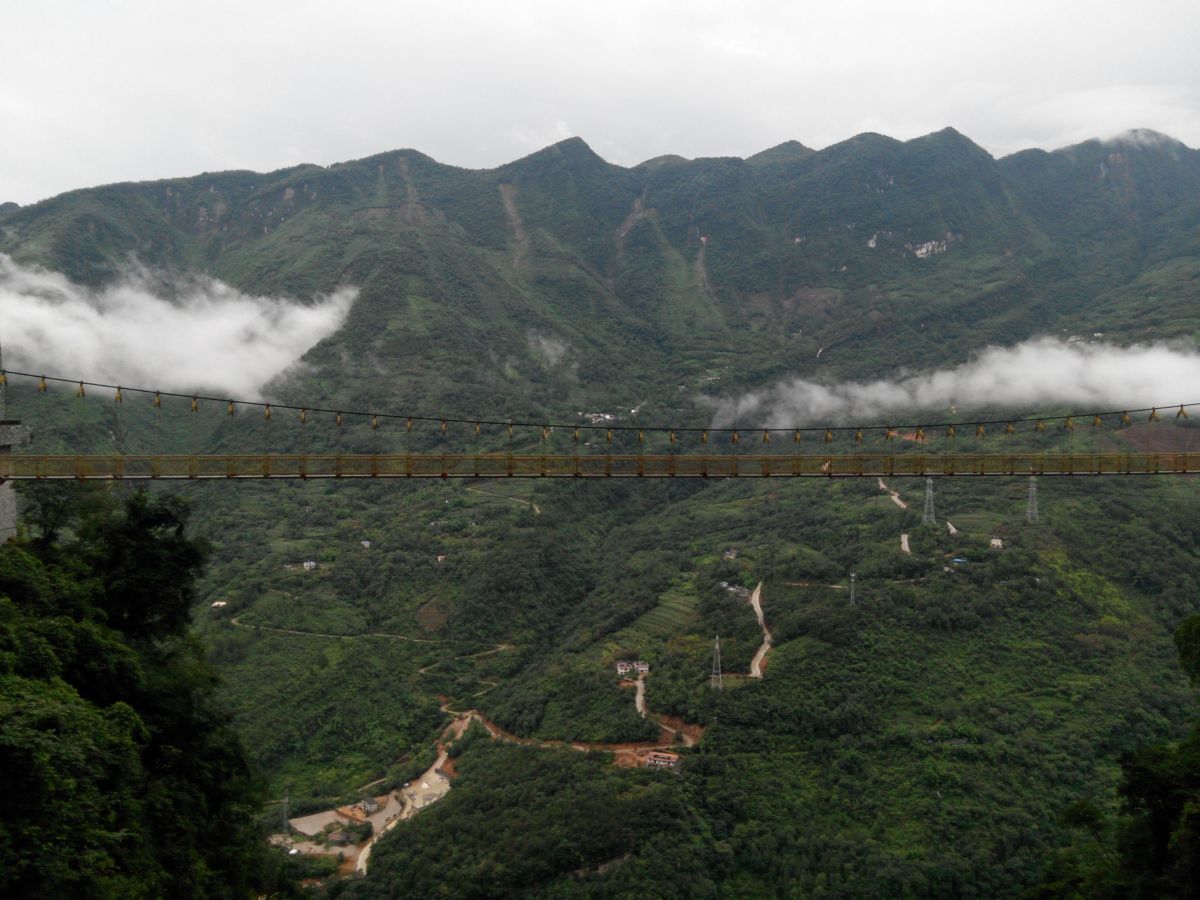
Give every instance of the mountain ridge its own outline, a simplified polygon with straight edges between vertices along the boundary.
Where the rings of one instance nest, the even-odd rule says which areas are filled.
[[[552,152],[567,158],[583,152],[609,166],[630,171],[668,160],[687,162],[724,158],[761,163],[791,162],[845,146],[857,146],[879,139],[892,144],[908,144],[946,138],[961,141],[999,161],[1027,154],[1068,154],[1090,144],[1131,146],[1140,148],[1169,147],[1195,153],[1195,149],[1168,134],[1145,128],[1131,128],[1107,138],[1095,137],[1058,148],[1049,149],[1030,147],[1000,156],[995,156],[950,125],[938,130],[906,140],[900,140],[875,132],[862,132],[816,150],[792,139],[746,156],[688,158],[677,154],[662,154],[628,166],[603,160],[582,137],[572,136],[520,157],[493,166],[471,167],[445,163],[412,147],[385,150],[362,157],[325,164],[304,163],[268,170],[236,169],[206,170],[197,174],[168,176],[148,181],[120,181],[77,187],[35,202],[23,204],[8,202],[0,203],[0,217],[18,210],[30,209],[77,192],[135,185],[166,184],[204,177],[246,176],[273,178],[308,169],[330,171],[364,164],[386,157],[413,157],[449,170],[476,173],[498,172],[524,162],[543,158]]]
[[[1200,153],[1183,148],[1086,142],[1063,152],[1028,151],[997,160],[953,128],[905,141],[867,133],[815,152],[787,142],[752,158],[661,159],[626,168],[606,162],[580,138],[570,138],[491,170],[447,166],[416,150],[395,150],[327,167],[304,165],[263,174],[242,171],[84,189],[7,212],[0,220],[0,250],[20,262],[47,265],[87,285],[116,278],[132,257],[149,266],[204,272],[251,293],[311,296],[351,282],[362,290],[344,330],[310,352],[311,359],[356,358],[431,404],[462,393],[417,361],[429,358],[431,335],[439,335],[439,353],[469,372],[480,355],[507,360],[516,380],[473,374],[475,390],[527,403],[531,380],[562,409],[590,405],[588,376],[617,367],[665,398],[672,369],[688,391],[739,390],[786,373],[862,378],[925,365],[929,342],[939,347],[938,361],[963,361],[980,342],[1013,343],[1044,333],[1102,332],[1126,340],[1190,335],[1194,316],[1185,309],[1194,259],[1200,258]],[[581,378],[547,368],[530,346],[533,331],[577,348]],[[1162,329],[1162,300],[1178,314]],[[461,395],[449,407],[466,413]],[[711,353],[723,359],[714,377]]]

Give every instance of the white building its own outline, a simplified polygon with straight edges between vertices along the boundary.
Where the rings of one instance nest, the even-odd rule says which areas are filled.
[[[616,671],[619,676],[623,676],[627,675],[631,672],[636,672],[640,674],[648,674],[650,670],[650,666],[648,662],[639,660],[635,661],[624,660],[616,662]]]
[[[646,768],[664,769],[678,769],[680,762],[680,758],[678,754],[664,751],[652,751],[647,755],[646,762]]]

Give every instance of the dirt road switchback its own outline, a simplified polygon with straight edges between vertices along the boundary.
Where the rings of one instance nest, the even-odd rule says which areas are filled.
[[[752,660],[749,675],[753,678],[762,678],[763,674],[765,659],[772,646],[772,634],[766,625],[761,603],[762,583],[760,581],[752,593],[749,601],[755,612],[758,623],[763,633],[763,641]]]

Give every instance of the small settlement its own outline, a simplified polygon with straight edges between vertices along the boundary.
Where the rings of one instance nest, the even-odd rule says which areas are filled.
[[[646,768],[677,770],[680,764],[680,757],[678,754],[666,751],[654,750],[647,754],[645,764]]]
[[[648,674],[650,670],[649,663],[641,660],[631,661],[623,660],[616,662],[616,671],[618,676],[626,676],[631,672],[639,674]]]
[[[343,875],[353,872],[359,857],[373,838],[385,831],[388,825],[402,816],[405,806],[398,791],[376,797],[366,797],[352,804],[340,807],[289,819],[286,831],[272,836],[271,842],[293,853],[338,857],[342,862]]]

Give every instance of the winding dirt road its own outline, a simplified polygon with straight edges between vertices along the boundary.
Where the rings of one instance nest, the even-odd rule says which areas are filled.
[[[613,753],[616,765],[640,766],[644,754],[653,750],[666,750],[677,744],[676,736],[685,748],[695,746],[703,734],[705,728],[664,714],[656,717],[662,730],[658,741],[603,743],[522,738],[505,730],[475,709],[456,711],[443,702],[440,710],[454,718],[442,731],[437,742],[438,755],[432,765],[406,788],[399,791],[404,806],[399,813],[385,823],[358,852],[354,867],[356,872],[366,873],[374,843],[400,822],[410,819],[423,809],[443,798],[452,787],[446,768],[449,755],[449,741],[462,736],[472,721],[481,724],[492,739],[524,746],[543,748],[568,748],[581,752],[603,751]],[[638,677],[639,711],[646,715],[643,692],[645,683]]]
[[[539,506],[535,502],[518,497],[501,494],[473,487],[465,487],[466,491],[502,500],[506,500],[531,507],[535,515],[540,515],[541,511]]]
[[[772,634],[766,625],[761,603],[762,582],[759,582],[748,601],[755,611],[758,623],[763,633],[763,641],[751,662],[749,675],[753,678],[761,679],[763,675],[765,659],[772,646]]]
[[[229,621],[233,626],[245,629],[298,636],[318,637],[327,639],[350,640],[366,637],[378,637],[415,643],[432,644],[446,643],[440,640],[413,637],[397,633],[380,633],[338,634],[288,629],[258,624],[248,624],[241,622],[241,615],[232,617]]]
[[[440,660],[418,669],[418,674],[422,675],[427,674],[431,670],[441,665],[458,660],[479,658],[507,651],[515,650],[517,646],[509,643],[500,643],[489,649],[474,653],[451,657]]]
[[[880,490],[888,493],[892,501],[903,510],[908,510],[908,504],[900,497],[899,492],[890,488],[882,478],[878,478],[878,485]],[[906,533],[900,533],[900,544],[902,552],[907,554],[911,554],[909,543],[909,535]]]
[[[476,709],[459,711],[450,708],[448,700],[443,697],[440,710],[454,718],[441,732],[437,741],[438,754],[433,764],[407,787],[398,792],[402,805],[400,812],[387,820],[357,852],[353,870],[359,873],[367,873],[373,846],[387,831],[444,797],[450,790],[452,770],[447,767],[450,742],[463,734],[472,722],[478,722],[494,740],[538,748],[568,748],[581,752],[612,752],[615,765],[630,767],[641,766],[647,753],[656,750],[666,750],[680,744],[684,747],[694,747],[703,735],[705,728],[662,713],[654,716],[661,729],[658,741],[607,743],[522,738],[503,729]],[[763,620],[760,583],[750,599],[764,633],[764,642],[752,664],[752,676],[761,678],[763,661],[770,646],[770,634]],[[503,643],[486,650],[440,660],[418,670],[419,674],[425,674],[438,665],[458,659],[477,658],[515,649],[515,645]],[[645,673],[639,673],[636,683],[635,707],[643,718],[651,717],[645,699]],[[355,636],[324,634],[283,629],[266,629],[283,633],[346,639]],[[399,639],[436,643],[441,642],[411,638],[401,635],[386,635]],[[302,852],[315,852],[322,848],[306,849],[307,845],[294,844]],[[254,628],[235,619],[231,622],[245,628]]]
[[[899,492],[892,489],[884,482],[882,478],[878,478],[878,485],[880,490],[888,493],[892,501],[902,509],[907,510],[908,504],[900,497]]]

